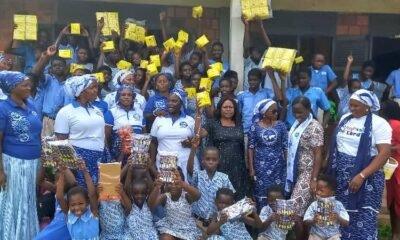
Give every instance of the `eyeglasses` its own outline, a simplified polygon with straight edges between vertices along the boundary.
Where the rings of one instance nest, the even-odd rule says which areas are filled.
[[[267,112],[271,112],[273,114],[277,114],[278,112],[278,110],[270,110],[272,111],[268,110]]]

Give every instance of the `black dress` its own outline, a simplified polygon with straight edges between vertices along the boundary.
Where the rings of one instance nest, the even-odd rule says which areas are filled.
[[[226,174],[227,174],[236,191],[236,198],[240,199],[246,195],[248,195],[248,189],[246,185],[248,182],[248,177],[244,155],[244,135],[242,126],[228,127],[222,126],[220,121],[211,119],[207,121],[204,127],[208,133],[208,146],[213,146],[219,149],[220,153],[220,162],[217,170]]]

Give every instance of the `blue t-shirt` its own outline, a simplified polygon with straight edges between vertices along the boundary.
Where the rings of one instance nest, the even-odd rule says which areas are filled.
[[[43,106],[42,110],[43,114],[48,116],[54,119],[57,113],[62,107],[68,103],[64,88],[64,82],[59,81],[52,75],[46,74],[44,80],[39,84],[39,88],[42,92],[44,100],[43,101]]]
[[[41,90],[39,89],[38,88],[36,94],[33,98],[32,96],[28,98],[34,103],[34,104],[40,120],[41,118],[42,120],[42,111],[44,99],[44,96]]]
[[[34,49],[31,46],[27,45],[21,45],[14,49],[14,53],[19,56],[21,56],[24,60],[24,68],[23,72],[26,74],[31,72],[34,65],[36,64],[35,53]]]
[[[393,71],[392,71],[389,76],[386,80],[386,82],[389,86],[393,87],[392,95],[396,98],[400,98],[400,69],[398,69]]]
[[[303,95],[303,92],[298,88],[290,88],[286,90],[286,93],[288,101],[288,107],[286,119],[286,123],[288,127],[292,126],[296,119],[293,115],[292,110],[292,104],[295,98],[299,96],[304,96],[308,98],[310,100],[311,104],[311,109],[315,117],[316,116],[318,115],[318,108],[320,108],[325,111],[328,111],[330,107],[330,104],[328,99],[325,94],[320,88],[316,87],[310,87]]]
[[[15,103],[12,99],[8,98],[9,99],[0,102],[0,130],[3,134],[3,140],[2,149],[4,153],[13,157],[28,160],[38,159],[41,154],[41,137],[40,137],[42,126],[41,121],[35,107],[34,103],[28,99],[26,101],[26,109],[24,109]]]
[[[168,101],[167,97],[160,95],[157,91],[154,96],[151,96],[148,100],[144,110],[144,113],[151,113],[157,109],[158,111],[158,109],[162,110],[167,111],[168,109],[167,105]]]
[[[266,99],[271,99],[274,97],[274,93],[271,89],[267,88],[263,89],[260,89],[254,94],[247,90],[238,95],[237,99],[239,104],[239,109],[242,114],[242,123],[244,131],[244,134],[248,132],[252,124],[252,121],[254,108],[259,101]]]
[[[105,101],[98,98],[98,99],[92,102],[92,105],[98,108],[102,111],[102,112],[104,116],[105,114],[108,110],[108,105]]]
[[[328,85],[328,83],[334,81],[337,77],[335,73],[333,71],[330,66],[326,65],[324,65],[319,69],[314,69],[312,66],[310,67],[312,76],[311,75],[311,80],[310,85],[314,87],[318,87],[322,89],[324,91],[327,89]]]

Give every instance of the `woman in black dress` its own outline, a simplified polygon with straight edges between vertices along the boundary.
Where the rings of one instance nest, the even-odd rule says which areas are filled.
[[[201,137],[208,137],[208,146],[214,146],[220,150],[220,162],[217,170],[227,174],[236,191],[237,198],[239,199],[245,196],[247,191],[246,188],[247,174],[244,157],[244,134],[240,119],[240,115],[236,101],[232,98],[222,98],[218,104],[214,119],[209,119],[201,130]]]

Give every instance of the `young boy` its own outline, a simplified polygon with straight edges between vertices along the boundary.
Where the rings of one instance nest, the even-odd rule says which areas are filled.
[[[320,53],[316,53],[313,57],[311,62],[312,64],[310,67],[312,73],[311,80],[311,86],[320,88],[327,94],[336,88],[337,83],[336,82],[337,75],[334,73],[330,66],[325,64],[325,57],[324,55]]]
[[[316,194],[318,200],[313,202],[308,208],[304,216],[304,221],[306,225],[311,226],[309,240],[340,240],[340,225],[347,226],[349,223],[349,216],[342,203],[336,200],[335,199],[334,195],[336,188],[336,180],[331,176],[326,175],[322,175],[318,177],[317,186],[317,190]],[[333,221],[333,225],[327,225],[322,221],[321,217],[328,217],[326,216],[321,216],[318,211],[319,205],[319,201],[327,200],[333,203],[333,210],[330,214],[329,218]]]
[[[285,240],[288,232],[289,231],[278,228],[275,223],[279,218],[276,212],[276,199],[284,199],[284,190],[282,186],[278,185],[272,185],[268,188],[267,197],[268,201],[268,205],[262,208],[260,214],[260,218],[262,222],[260,229],[261,232],[258,237],[258,240]]]
[[[217,213],[217,208],[215,198],[217,190],[221,188],[227,188],[233,191],[235,191],[233,186],[229,179],[228,175],[217,171],[217,167],[219,163],[219,152],[217,148],[213,147],[205,148],[202,154],[202,160],[201,162],[204,170],[194,170],[194,158],[199,144],[199,140],[196,136],[192,141],[192,146],[187,165],[188,182],[199,190],[201,194],[201,198],[193,204],[193,211],[198,227],[202,230],[204,235],[213,215]]]
[[[399,69],[392,71],[389,76],[386,80],[386,84],[388,84],[390,88],[390,97],[393,97],[393,100],[400,104],[400,67]]]

